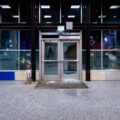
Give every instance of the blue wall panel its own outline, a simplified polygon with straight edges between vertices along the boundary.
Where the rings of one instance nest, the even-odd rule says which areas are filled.
[[[13,72],[0,72],[0,80],[15,80],[15,73]]]

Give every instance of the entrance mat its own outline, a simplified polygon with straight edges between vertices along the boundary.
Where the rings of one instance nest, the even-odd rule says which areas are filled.
[[[84,82],[70,83],[47,83],[41,82],[39,81],[36,86],[35,88],[42,89],[87,89],[88,87]]]

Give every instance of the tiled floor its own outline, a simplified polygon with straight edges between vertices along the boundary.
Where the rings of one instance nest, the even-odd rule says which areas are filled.
[[[23,82],[7,81],[0,81],[0,120],[120,120],[120,81],[95,81],[89,82],[86,84],[90,87],[87,89],[35,89],[35,84],[29,85],[24,84]]]

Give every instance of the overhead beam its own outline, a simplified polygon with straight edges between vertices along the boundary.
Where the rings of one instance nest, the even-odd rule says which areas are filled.
[[[83,30],[87,29],[94,30],[107,30],[111,29],[115,30],[113,29],[120,30],[120,25],[116,24],[91,24],[89,27],[89,24],[84,25],[86,24],[76,24],[73,26],[73,30]],[[32,25],[30,24],[0,24],[0,29],[18,29],[22,30],[23,29],[29,29],[27,30],[32,29]],[[41,24],[35,23],[34,26],[35,24],[34,28],[37,30],[57,30],[57,26],[62,25],[66,25],[64,24],[51,24],[53,25]]]

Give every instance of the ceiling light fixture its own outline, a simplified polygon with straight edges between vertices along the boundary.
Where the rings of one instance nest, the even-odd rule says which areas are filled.
[[[71,9],[76,9],[80,8],[80,5],[71,5]]]
[[[75,15],[69,15],[68,18],[75,18]]]
[[[10,9],[12,8],[8,5],[0,5],[1,8],[4,9]]]
[[[53,16],[49,15],[44,15],[44,18],[51,18]]]
[[[53,22],[46,22],[47,24],[51,24]]]
[[[15,18],[19,18],[19,15],[14,15],[11,17]]]
[[[41,8],[44,9],[50,9],[50,5],[41,5]]]
[[[119,9],[120,7],[120,5],[113,5],[108,8],[110,9]]]
[[[99,18],[106,18],[108,16],[104,15],[100,15],[100,16],[97,17]]]

